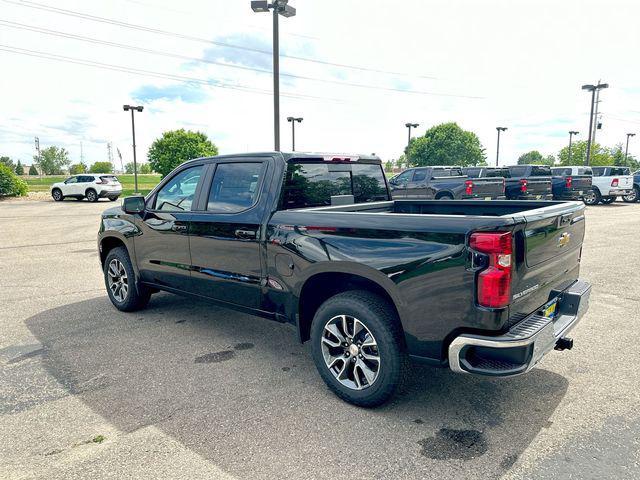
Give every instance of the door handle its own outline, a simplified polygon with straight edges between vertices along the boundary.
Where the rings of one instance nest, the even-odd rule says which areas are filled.
[[[240,229],[236,230],[235,229],[235,234],[236,238],[241,239],[255,239],[256,237],[257,232],[249,230],[245,230]]]
[[[177,224],[173,224],[171,228],[172,231],[182,233],[187,232],[188,228],[188,226],[187,225]]]

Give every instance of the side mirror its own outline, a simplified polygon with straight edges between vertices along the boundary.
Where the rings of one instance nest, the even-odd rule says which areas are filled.
[[[145,207],[145,198],[142,196],[133,196],[124,198],[123,203],[123,209],[125,213],[132,214],[140,213],[144,211]]]

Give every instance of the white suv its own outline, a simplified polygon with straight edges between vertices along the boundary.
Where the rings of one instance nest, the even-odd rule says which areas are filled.
[[[79,200],[86,197],[89,202],[96,202],[100,198],[107,198],[113,202],[122,194],[122,186],[115,175],[107,174],[83,174],[70,177],[63,182],[54,183],[51,187],[51,195],[55,201],[60,201],[67,197],[73,197]]]

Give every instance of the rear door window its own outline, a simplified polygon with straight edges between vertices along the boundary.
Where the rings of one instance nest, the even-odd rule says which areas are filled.
[[[551,170],[549,166],[543,166],[535,165],[531,167],[531,176],[550,176],[552,175]]]
[[[481,169],[479,168],[468,168],[464,170],[464,172],[468,177],[473,178],[478,178],[480,175]]]
[[[603,176],[605,173],[605,168],[603,167],[593,167],[592,170],[593,176]]]
[[[217,213],[238,213],[252,207],[257,201],[260,189],[260,184],[263,176],[264,162],[256,162],[238,163],[234,162],[218,164],[215,171],[208,198],[207,211]]]
[[[427,170],[425,169],[417,169],[414,174],[413,180],[414,182],[421,181],[425,180],[427,174]]]
[[[568,176],[572,174],[572,169],[570,168],[556,168],[552,169],[552,174],[556,176]]]

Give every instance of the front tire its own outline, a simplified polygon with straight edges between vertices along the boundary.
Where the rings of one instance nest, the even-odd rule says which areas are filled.
[[[60,189],[56,188],[57,189],[53,189],[52,193],[52,197],[54,201],[59,202],[57,201],[61,201],[65,198],[64,197]]]
[[[629,195],[623,197],[623,201],[627,203],[632,203],[637,202],[640,198],[640,189],[639,187],[635,187],[634,186],[633,191],[634,192]]]
[[[340,398],[350,403],[364,407],[375,407],[388,401],[398,390],[405,379],[408,361],[403,333],[395,311],[389,303],[378,295],[366,291],[357,290],[340,293],[330,298],[323,303],[315,314],[311,327],[311,334],[313,357],[318,372],[329,388]]]
[[[86,195],[85,195],[88,201],[93,203],[98,201],[98,196],[96,191],[92,189],[90,189],[86,191]]]
[[[104,277],[105,283],[109,297],[113,305],[118,309],[122,311],[133,311],[145,308],[150,299],[151,293],[146,287],[137,284],[135,280],[135,273],[127,251],[124,247],[118,247],[111,250],[106,257],[103,267]]]

